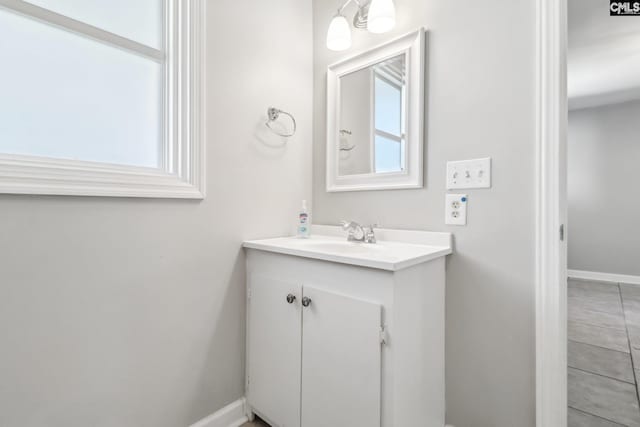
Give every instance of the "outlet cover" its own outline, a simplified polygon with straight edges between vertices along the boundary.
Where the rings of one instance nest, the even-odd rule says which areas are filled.
[[[466,225],[467,221],[467,210],[468,198],[466,194],[446,194],[445,207],[445,224],[450,225]]]

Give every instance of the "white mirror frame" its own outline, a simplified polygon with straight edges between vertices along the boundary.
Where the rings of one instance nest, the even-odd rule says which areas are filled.
[[[326,171],[327,191],[332,192],[400,189],[422,188],[424,185],[423,157],[424,143],[425,67],[425,30],[421,29],[358,55],[329,66],[327,76],[327,167]],[[340,77],[363,69],[380,62],[404,54],[407,66],[406,133],[405,170],[400,172],[374,173],[339,176],[339,120],[341,113],[340,101],[341,97]]]

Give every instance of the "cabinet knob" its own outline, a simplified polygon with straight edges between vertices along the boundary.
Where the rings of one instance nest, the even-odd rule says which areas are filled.
[[[286,298],[286,301],[290,304],[291,304],[296,300],[296,296],[292,294],[288,294]]]
[[[311,305],[312,301],[311,299],[307,297],[303,297],[302,301],[302,305],[305,307],[307,307]]]

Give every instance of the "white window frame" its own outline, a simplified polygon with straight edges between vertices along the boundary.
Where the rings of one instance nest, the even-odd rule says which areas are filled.
[[[0,193],[17,194],[172,198],[202,199],[205,195],[205,143],[204,124],[205,28],[204,21],[206,0],[165,0],[164,50],[157,50],[131,40],[21,0],[0,0],[0,8],[5,8],[97,41],[123,49],[160,62],[164,61],[164,105],[162,153],[159,168],[153,168],[23,155],[6,154],[0,153]]]

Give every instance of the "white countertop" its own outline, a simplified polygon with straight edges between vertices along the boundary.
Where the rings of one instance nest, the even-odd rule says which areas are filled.
[[[378,242],[374,244],[346,241],[346,234],[339,227],[329,226],[313,226],[311,238],[284,237],[245,241],[243,246],[247,248],[302,257],[391,271],[396,271],[441,257],[452,253],[451,234],[420,231],[396,230],[381,229],[376,231]]]

